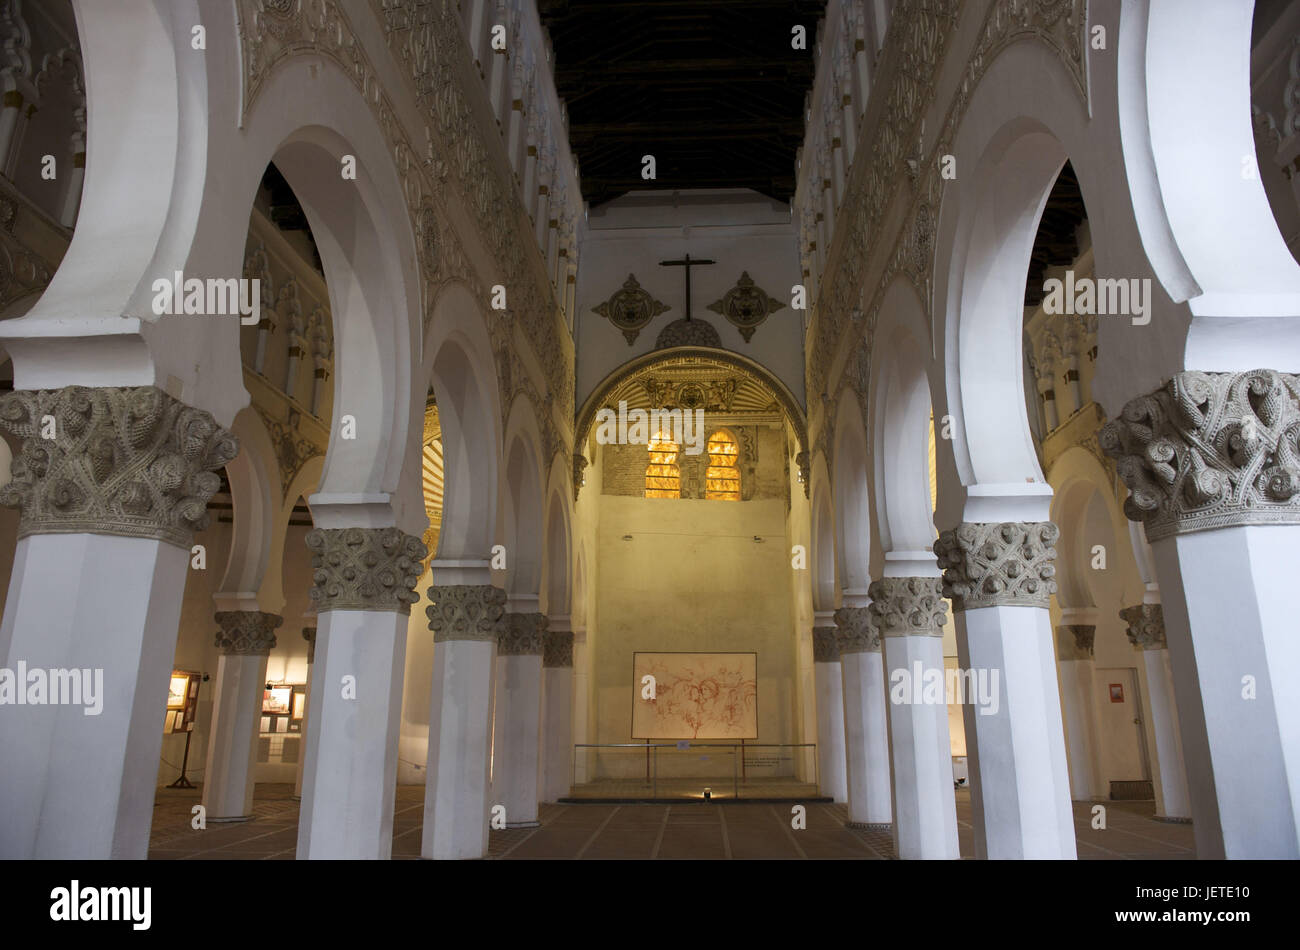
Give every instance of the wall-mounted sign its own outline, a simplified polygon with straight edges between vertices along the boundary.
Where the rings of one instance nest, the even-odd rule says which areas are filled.
[[[1118,683],[1111,683],[1109,686],[1110,701],[1113,703],[1124,703],[1124,696],[1123,685]]]

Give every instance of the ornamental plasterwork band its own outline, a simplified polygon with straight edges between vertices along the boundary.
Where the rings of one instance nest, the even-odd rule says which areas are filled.
[[[1118,614],[1127,624],[1127,636],[1134,648],[1140,650],[1155,650],[1167,648],[1162,604],[1140,604],[1121,609]]]
[[[922,118],[930,114],[951,39],[955,36],[961,7],[957,0],[899,0],[894,4],[872,95],[886,104],[879,125],[864,125],[860,134],[872,136],[860,143],[837,219],[835,239],[828,248],[813,315],[808,388],[814,392],[828,388],[819,368],[834,365],[834,350],[846,334],[863,332],[871,339],[885,291],[899,273],[909,273],[929,311],[934,218],[943,192],[937,156],[950,153],[956,133],[981,78],[1004,46],[1026,37],[1043,42],[1061,58],[1083,103],[1087,103],[1086,64],[1087,0],[998,0],[988,5],[979,33],[936,138],[926,154]],[[889,185],[915,162],[917,173],[897,231],[881,226],[899,190]],[[878,281],[869,289],[864,273],[877,260],[885,264]],[[893,241],[893,251],[880,251],[881,241]],[[865,311],[865,328],[856,318]],[[856,309],[850,301],[861,298]]]
[[[543,647],[543,668],[571,668],[574,664],[573,654],[575,637],[573,632],[561,631],[550,631],[545,636]]]
[[[428,593],[432,603],[426,610],[435,643],[449,641],[475,641],[496,642],[505,627],[504,612],[506,594],[503,589],[490,585],[447,585],[430,587]]]
[[[757,327],[771,315],[785,306],[781,301],[774,299],[755,285],[747,272],[743,272],[736,285],[725,293],[723,298],[707,306],[708,310],[721,314],[733,325],[737,327],[746,343],[750,341]]]
[[[389,611],[409,615],[411,605],[419,599],[414,589],[419,579],[427,550],[423,542],[395,527],[373,528],[352,527],[339,529],[314,529],[306,534],[305,542],[312,555],[314,585],[308,595],[318,611],[337,610]]]
[[[607,319],[623,333],[629,346],[633,345],[639,333],[654,317],[672,308],[655,299],[641,287],[633,274],[629,274],[621,289],[617,291],[606,301],[593,308],[594,312]]]
[[[534,655],[542,655],[544,638],[549,618],[540,613],[506,613],[504,627],[498,638],[498,655],[505,656]]]
[[[1054,545],[1061,531],[1053,522],[963,523],[955,529],[942,532],[933,548],[943,572],[943,595],[951,599],[954,611],[994,606],[1015,606],[1048,607],[1050,595],[1058,589],[1054,580],[1056,551]]]
[[[517,319],[547,376],[551,393],[564,416],[572,415],[572,348],[561,328],[562,320],[539,251],[520,235],[531,233],[523,203],[509,180],[506,162],[499,147],[491,148],[475,118],[486,97],[462,36],[463,25],[454,5],[370,0],[371,11],[383,26],[388,56],[405,71],[403,91],[412,94],[427,123],[413,136],[406,131],[392,96],[403,97],[398,88],[385,88],[379,77],[389,64],[377,69],[338,0],[238,0],[236,13],[244,75],[241,123],[276,66],[296,55],[330,58],[350,78],[382,129],[400,177],[421,264],[426,302],[435,299],[437,287],[452,275],[477,286],[474,272],[466,270],[459,237],[453,229],[432,233],[429,222],[449,218],[445,204],[458,202],[479,226],[474,236],[487,246],[510,288],[512,319]],[[502,311],[487,327],[497,349],[512,331]]]
[[[880,632],[872,615],[870,607],[841,607],[835,611],[834,616],[836,624],[836,641],[839,654],[866,652],[879,652],[881,648]]]
[[[1239,525],[1300,524],[1300,376],[1262,369],[1238,373],[1181,372],[1157,391],[1126,403],[1120,418],[1102,427],[1098,436],[1102,449],[1116,461],[1117,472],[1131,491],[1123,509],[1130,520],[1143,522],[1148,541],[1154,542],[1170,536]]]
[[[574,453],[573,458],[573,468],[572,472],[573,480],[573,492],[575,504],[577,502],[580,490],[585,485],[585,470],[589,463],[585,456],[579,453]]]
[[[283,624],[283,616],[260,611],[228,611],[215,613],[215,619],[221,629],[215,636],[215,645],[223,655],[266,656],[276,645],[275,630]]]
[[[95,388],[72,386],[56,390],[19,390],[0,396],[0,425],[25,441],[12,464],[12,480],[0,490],[0,504],[21,509],[18,537],[50,533],[89,533],[155,539],[188,549],[194,533],[209,526],[206,505],[222,483],[216,472],[237,456],[239,441],[206,411],[188,406],[157,387]]]
[[[1092,625],[1061,625],[1056,628],[1056,636],[1059,659],[1063,661],[1088,660],[1093,658],[1096,627]]]
[[[872,619],[883,637],[898,636],[926,636],[941,637],[947,614],[947,605],[941,596],[941,580],[937,577],[908,576],[883,578],[872,582],[867,591],[872,599],[870,608]]]
[[[840,651],[837,638],[837,627],[815,627],[812,631],[814,662],[828,663],[840,661]]]

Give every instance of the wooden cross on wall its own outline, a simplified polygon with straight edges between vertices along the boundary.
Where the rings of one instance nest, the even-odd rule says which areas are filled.
[[[715,260],[701,259],[692,260],[688,252],[682,260],[670,260],[660,262],[660,266],[683,266],[685,270],[685,319],[689,321],[691,317],[690,305],[691,301],[691,267],[715,264]]]

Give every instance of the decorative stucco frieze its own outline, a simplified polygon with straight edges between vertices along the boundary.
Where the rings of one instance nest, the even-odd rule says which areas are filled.
[[[499,655],[506,656],[529,655],[544,655],[544,642],[548,621],[547,617],[540,613],[515,613],[511,612],[506,614],[503,629],[498,637]]]
[[[941,580],[937,577],[906,576],[884,578],[872,582],[868,589],[872,602],[869,608],[874,622],[884,636],[928,636],[941,637],[947,614],[947,605],[941,596]]]
[[[1167,648],[1166,635],[1162,604],[1140,604],[1120,609],[1119,615],[1127,625],[1126,635],[1136,650],[1155,650]]]
[[[881,648],[881,633],[872,614],[870,607],[841,607],[835,611],[834,618],[836,625],[836,642],[839,654],[863,652],[879,652]]]
[[[497,642],[506,625],[505,616],[506,593],[503,589],[489,585],[435,585],[427,591],[432,603],[426,610],[435,643],[449,641],[476,641]]]
[[[1056,556],[1055,543],[1061,531],[1053,522],[963,523],[955,529],[942,532],[934,546],[939,565],[943,570],[943,595],[951,599],[954,611],[993,606],[1020,606],[1047,607],[1050,595],[1056,591],[1054,560]]]
[[[420,577],[423,558],[428,554],[424,542],[394,527],[376,528],[351,527],[339,529],[314,529],[306,534],[305,543],[311,552],[314,584],[308,596],[319,611],[336,610],[390,611],[409,615],[410,608],[419,598],[414,589]]]
[[[1236,373],[1181,372],[1154,393],[1134,399],[1125,405],[1120,418],[1103,426],[1098,436],[1102,449],[1116,461],[1117,472],[1131,491],[1123,510],[1131,520],[1143,522],[1147,538],[1151,543],[1170,536],[1239,525],[1300,524],[1300,376],[1264,369]]]
[[[55,247],[62,243],[61,234],[29,211],[30,200],[0,182],[0,308],[7,307],[10,303],[42,289],[49,284],[52,272],[57,268],[57,254],[51,254],[52,247],[41,253],[28,243],[29,237],[44,236],[41,231],[49,231]],[[35,233],[21,236],[17,231],[29,230],[15,227],[21,212],[25,220],[35,221]],[[55,256],[55,261],[51,263],[50,256]]]
[[[837,626],[815,627],[812,631],[814,662],[830,663],[840,661],[840,651],[837,636]]]
[[[1070,624],[1057,626],[1055,630],[1058,656],[1061,661],[1077,661],[1093,659],[1094,654],[1094,645],[1096,629],[1095,625]]]
[[[72,386],[56,390],[19,390],[0,396],[0,426],[25,441],[12,464],[12,480],[0,490],[0,504],[21,508],[18,537],[48,533],[91,533],[156,539],[188,549],[195,532],[208,527],[207,503],[222,484],[217,471],[237,456],[238,438],[215,422],[210,413],[184,404],[157,387],[95,388]]]
[[[279,473],[282,493],[287,491],[304,464],[311,459],[325,454],[325,448],[316,443],[301,425],[302,414],[290,405],[284,404],[275,407],[285,413],[284,422],[274,417],[272,408],[254,404],[255,410],[264,422],[274,450]]]
[[[865,407],[868,392],[855,381],[863,374],[845,374],[837,380],[827,378],[840,347],[863,344],[871,351],[879,312],[889,285],[901,275],[911,281],[927,313],[931,310],[936,225],[945,183],[940,172],[940,156],[952,153],[958,130],[978,83],[1001,51],[1015,41],[1034,38],[1059,54],[1082,101],[1087,101],[1086,62],[1087,0],[999,0],[990,4],[937,134],[927,151],[923,122],[931,110],[962,8],[958,0],[900,0],[894,6],[872,96],[885,98],[880,123],[864,124],[817,289],[806,347],[807,391],[824,393],[836,399],[841,389],[849,386]],[[896,199],[904,203],[898,226],[888,212]],[[895,183],[910,179],[912,186],[901,194]]]
[[[227,611],[215,613],[215,619],[220,628],[215,637],[215,645],[223,655],[266,656],[276,645],[275,630],[283,624],[283,617],[272,613],[257,611]]]
[[[573,418],[574,349],[559,304],[500,142],[485,134],[486,94],[463,39],[463,26],[454,3],[372,0],[368,5],[382,29],[386,49],[371,50],[351,22],[365,3],[346,9],[336,0],[237,0],[237,19],[244,73],[243,113],[248,114],[272,72],[294,56],[323,57],[336,63],[356,86],[383,133],[400,182],[416,243],[426,320],[431,319],[439,293],[452,282],[466,286],[475,298],[486,302],[488,284],[500,283],[508,289],[508,310],[485,310],[485,321],[495,357],[503,419],[519,394],[527,397],[548,445],[568,446],[570,434],[554,420]],[[386,88],[373,60],[374,55],[390,56],[411,91],[425,124],[412,130],[393,100],[405,94],[400,88]],[[543,392],[526,375],[508,371],[516,327],[520,328],[546,378]],[[485,249],[493,271],[482,275],[470,264],[465,245]],[[462,236],[448,222],[468,219],[475,233]],[[553,189],[552,207],[564,207],[563,180]]]
[[[578,499],[581,488],[585,486],[585,471],[589,463],[587,459],[583,454],[574,452],[572,459],[573,494],[575,503]]]
[[[543,668],[571,668],[574,664],[574,633],[567,631],[550,631],[545,634],[543,649]]]

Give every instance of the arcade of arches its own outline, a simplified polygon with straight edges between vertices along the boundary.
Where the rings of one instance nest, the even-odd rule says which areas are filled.
[[[140,858],[173,833],[156,801],[201,805],[210,829],[248,820],[262,801],[299,802],[283,851],[299,858],[389,858],[399,834],[424,858],[484,858],[497,831],[543,827],[558,803],[759,798],[824,804],[847,834],[874,835],[898,858],[1083,858],[1076,817],[1109,802],[1200,858],[1300,858],[1300,694],[1285,677],[1300,665],[1293,596],[1300,509],[1300,5],[1240,0],[758,0],[733,53],[742,73],[761,55],[797,94],[783,107],[755,66],[753,88],[656,55],[672,37],[647,20],[642,64],[581,58],[602,29],[599,10],[542,0],[117,0],[4,0],[0,172],[1,501],[0,857]],[[663,112],[683,90],[722,97],[708,116]],[[700,23],[731,23],[721,5],[699,0]]]

